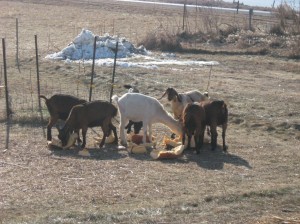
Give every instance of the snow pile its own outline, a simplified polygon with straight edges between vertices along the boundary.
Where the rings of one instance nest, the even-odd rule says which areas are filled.
[[[124,38],[112,37],[107,34],[103,36],[96,36],[96,50],[95,57],[96,59],[113,58],[115,57],[116,44],[118,40],[118,47],[117,58],[124,58],[132,56],[134,54],[138,54],[147,55],[148,53],[146,49],[142,46],[135,48],[135,46]],[[83,59],[88,60],[93,58],[93,54],[94,44],[95,35],[91,31],[83,29],[81,33],[65,48],[59,52],[47,55],[46,57],[47,59],[66,60],[79,60]]]
[[[137,48],[131,43],[124,38],[112,37],[107,34],[103,36],[96,36],[96,41],[95,64],[98,66],[113,66],[116,48],[116,44],[118,41],[117,66],[124,67],[122,68],[137,67],[151,69],[158,69],[158,66],[169,65],[195,66],[218,65],[219,63],[215,61],[187,61],[181,60],[173,53],[165,53],[160,56],[156,54],[156,56],[149,52],[142,46]],[[67,63],[74,63],[84,60],[84,63],[91,64],[93,57],[95,35],[91,31],[83,29],[82,31],[69,45],[59,52],[47,55],[45,59],[58,60],[63,60]]]

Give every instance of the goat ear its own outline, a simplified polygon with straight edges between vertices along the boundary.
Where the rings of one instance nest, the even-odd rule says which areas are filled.
[[[178,102],[182,102],[182,96],[176,92],[176,97],[177,95]]]

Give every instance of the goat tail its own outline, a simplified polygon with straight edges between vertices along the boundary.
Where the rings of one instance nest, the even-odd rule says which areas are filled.
[[[184,125],[188,125],[188,124],[193,122],[193,118],[191,113],[189,112],[188,112],[184,114],[183,121]]]
[[[114,109],[112,113],[112,114],[113,119],[116,115],[117,117],[118,110],[115,106]]]
[[[48,98],[47,100],[46,96],[42,95],[39,95],[39,97],[45,99],[47,102]]]
[[[228,121],[228,110],[227,105],[224,101],[222,108],[223,115],[225,119],[224,118],[224,123],[227,123]]]
[[[117,95],[113,95],[111,99],[118,105],[118,96]]]

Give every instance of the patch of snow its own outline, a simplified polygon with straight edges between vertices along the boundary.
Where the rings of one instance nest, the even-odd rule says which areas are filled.
[[[132,44],[124,38],[112,37],[107,34],[103,35],[105,36],[96,36],[96,50],[95,57],[96,59],[107,58],[114,58],[115,56],[116,44],[118,40],[118,48],[117,57],[120,58],[130,57],[133,54],[138,54],[147,55],[147,50],[142,46],[135,48],[133,44]],[[59,52],[54,53],[46,56],[47,59],[62,60],[82,60],[80,59],[88,60],[93,58],[93,54],[94,46],[95,35],[91,31],[83,29],[82,31],[69,45]]]
[[[178,60],[176,54],[172,53],[164,53],[156,57],[143,46],[136,47],[126,39],[114,36],[114,37],[109,36],[109,33],[102,36],[95,36],[91,31],[83,29],[81,33],[66,47],[60,51],[46,56],[46,59],[57,60],[63,60],[67,63],[78,63],[84,61],[84,63],[92,63],[94,47],[94,41],[96,37],[95,65],[100,66],[113,66],[116,48],[116,44],[118,41],[117,66],[125,68],[140,67],[150,69],[158,69],[158,66],[165,65],[180,65],[187,66],[192,65],[196,66],[213,65],[218,65],[219,63],[215,61],[195,61],[187,60],[189,61]]]

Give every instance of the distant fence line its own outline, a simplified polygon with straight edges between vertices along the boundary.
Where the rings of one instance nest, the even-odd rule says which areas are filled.
[[[39,64],[38,41],[37,35],[35,35],[36,63],[36,78],[33,78],[31,69],[29,79],[21,76],[22,72],[18,73],[18,77],[12,78],[18,80],[11,80],[12,82],[8,81],[7,69],[6,64],[7,64],[6,55],[6,47],[5,38],[2,38],[3,60],[3,71],[1,65],[1,75],[0,80],[2,80],[2,70],[4,75],[3,76],[5,81],[3,86],[0,87],[5,89],[5,108],[2,112],[5,110],[6,114],[5,118],[0,118],[6,121],[7,129],[7,134],[5,148],[8,149],[10,127],[11,121],[11,116],[18,116],[19,120],[26,119],[30,117],[36,118],[38,113],[41,120],[43,121],[43,115],[41,103],[41,100],[39,96],[41,92],[41,85],[43,85],[42,89],[44,95],[48,93],[46,92],[51,92],[50,97],[53,93],[53,92],[58,93],[62,92],[61,82],[56,79],[54,84],[53,79],[51,85],[52,91],[47,91],[49,87],[47,81],[41,82],[40,77],[39,68]],[[89,85],[86,85],[86,88],[89,89],[89,94],[88,98],[90,102],[93,97],[93,89],[95,89],[94,82],[95,71],[94,66],[95,62],[96,40],[96,36],[94,39],[94,49],[92,64],[92,70],[90,74],[90,80]],[[114,80],[117,55],[118,47],[118,43],[117,41],[115,52],[115,57],[111,83],[108,82],[101,87],[101,92],[105,91],[105,87],[107,87],[106,92],[110,92],[109,99],[105,98],[105,99],[111,102],[110,99],[113,93]],[[82,96],[79,96],[79,86],[80,81],[78,78],[75,82],[77,85],[77,96],[82,98],[87,99],[87,96],[83,97],[84,94],[80,94]],[[63,94],[69,91],[67,90],[73,89],[71,83],[67,81],[67,84],[64,88]],[[13,85],[18,85],[18,88],[9,88]],[[36,80],[36,85],[34,85],[34,80]],[[57,91],[58,85],[59,83],[59,91]],[[97,98],[100,95],[98,91]],[[74,93],[70,93],[71,95],[75,95]],[[53,91],[54,87],[56,91]],[[19,80],[19,85],[17,84]],[[48,80],[49,78],[44,79]]]

